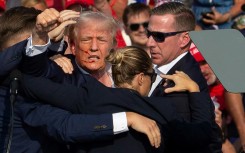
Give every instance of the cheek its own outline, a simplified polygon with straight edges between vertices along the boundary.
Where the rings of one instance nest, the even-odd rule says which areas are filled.
[[[83,52],[83,51],[88,52],[91,48],[91,44],[82,43],[80,42],[77,48],[77,50],[79,50]]]

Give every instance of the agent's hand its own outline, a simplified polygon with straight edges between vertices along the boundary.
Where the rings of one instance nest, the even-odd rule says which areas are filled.
[[[74,69],[73,68],[73,64],[72,66],[71,60],[66,57],[59,54],[57,55],[55,55],[49,58],[52,60],[58,65],[61,67],[64,72],[65,73],[72,74],[72,73]]]
[[[167,79],[166,82],[167,83],[169,79],[170,80],[174,81],[175,85],[174,87],[166,88],[165,91],[166,93],[177,92],[185,91],[194,92],[198,92],[200,91],[199,87],[196,82],[195,82],[192,80],[191,79],[188,75],[181,71],[176,71],[175,74],[171,75],[165,75],[161,74],[160,76],[163,78]],[[166,86],[168,84],[163,84]]]
[[[139,132],[146,134],[152,146],[155,146],[153,147],[158,148],[160,146],[161,142],[161,137],[160,130],[155,121],[146,117],[143,116],[136,113],[130,112],[126,112],[127,118],[128,126]]]
[[[222,128],[222,113],[219,109],[215,109],[215,122],[220,126],[218,127]]]

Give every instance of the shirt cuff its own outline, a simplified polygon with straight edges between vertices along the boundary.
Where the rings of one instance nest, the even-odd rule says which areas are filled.
[[[26,50],[26,55],[30,57],[33,56],[38,55],[45,52],[50,45],[50,38],[47,44],[43,45],[37,45],[33,46],[32,43],[32,36],[29,38],[28,39]]]
[[[128,131],[127,121],[126,114],[125,112],[120,112],[122,113],[116,113],[112,114],[113,118],[113,130],[114,134],[118,134],[121,133]]]

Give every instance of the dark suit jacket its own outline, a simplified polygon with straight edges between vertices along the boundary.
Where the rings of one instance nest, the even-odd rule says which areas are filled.
[[[27,40],[25,40],[15,45],[4,50],[0,51],[0,66],[1,64],[0,73],[0,81],[3,81],[8,75],[12,70],[18,68],[18,67],[21,62],[25,49],[26,43],[27,45]]]
[[[127,89],[108,88],[103,85],[93,78],[86,76],[86,82],[79,88],[74,88],[74,86],[68,85],[56,84],[43,78],[23,78],[22,83],[25,93],[32,97],[32,98],[39,99],[52,105],[66,109],[74,113],[90,113],[98,114],[108,112],[106,113],[111,113],[123,111],[131,111],[139,113],[154,119],[159,123],[162,128],[162,131],[164,142],[168,143],[169,138],[173,137],[178,140],[182,136],[182,145],[186,147],[201,148],[207,147],[210,140],[209,134],[211,130],[208,125],[210,116],[206,116],[206,112],[209,108],[204,105],[209,100],[206,95],[201,93],[193,93],[189,95],[191,100],[189,105],[193,111],[192,118],[192,123],[184,121],[176,112],[175,108],[172,104],[172,97],[160,98],[143,98],[135,91]],[[131,131],[130,133],[126,133],[122,135],[117,135],[113,141],[107,141],[104,143],[90,143],[76,146],[79,152],[87,151],[92,153],[103,152],[129,152],[137,152],[141,153],[146,152],[162,152],[164,148],[154,149],[150,146],[148,141],[145,135]],[[130,147],[125,147],[125,145],[130,145]]]
[[[74,115],[66,111],[49,106],[43,106],[39,104],[34,104],[25,98],[18,96],[15,105],[15,119],[13,139],[11,147],[11,152],[21,153],[22,152],[29,153],[42,152],[46,153],[51,152],[66,152],[64,142],[68,143],[73,142],[80,142],[105,139],[113,136],[112,114],[94,115]],[[22,67],[21,62],[27,41],[25,40],[9,48],[0,52],[0,63],[1,67],[0,72],[0,78],[2,83],[0,87],[0,148],[0,152],[5,152],[8,138],[8,125],[10,117],[9,87],[8,89],[9,83],[7,78],[5,81],[5,77],[15,68]],[[94,130],[93,127],[107,124],[107,127],[103,129],[98,129]],[[33,126],[38,128],[33,128],[27,125],[31,121]],[[39,112],[30,110],[39,107]],[[45,125],[49,125],[51,124],[54,126],[49,128]],[[59,143],[54,139],[58,140],[63,143]],[[31,111],[33,116],[28,114]],[[33,117],[38,115],[38,119]],[[49,134],[52,138],[46,136]],[[86,124],[82,124],[86,121]],[[80,122],[81,124],[75,124]]]
[[[181,59],[171,68],[167,74],[174,74],[176,70],[185,72],[188,76],[198,84],[201,92],[206,93],[206,99],[210,99],[204,104],[206,108],[208,108],[205,113],[210,117],[209,120],[209,124],[207,126],[211,125],[213,130],[210,134],[214,142],[212,142],[212,147],[215,143],[216,152],[221,151],[221,147],[222,143],[221,144],[220,130],[217,126],[214,120],[214,107],[209,95],[208,87],[206,81],[201,72],[200,69],[199,65],[192,56],[189,52]],[[170,81],[167,86],[163,87],[162,85],[165,81],[166,80],[162,80],[153,92],[151,96],[152,97],[172,97],[173,99],[173,103],[177,110],[187,122],[191,120],[191,116],[193,112],[190,109],[189,104],[190,100],[188,94],[185,92],[175,92],[168,94],[164,93],[164,89],[169,87],[173,87],[174,86],[174,82]],[[209,152],[208,149],[201,149],[193,150],[193,148],[184,148],[180,143],[177,148],[176,145],[172,145],[171,142],[168,146],[168,151],[171,152],[183,152],[185,151],[191,153],[191,152],[195,153],[202,152]]]

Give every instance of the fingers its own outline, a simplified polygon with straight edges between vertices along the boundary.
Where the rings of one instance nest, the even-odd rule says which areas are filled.
[[[44,30],[42,29],[49,30],[50,30],[51,27],[51,29],[55,27],[52,26],[58,21],[59,16],[59,12],[56,10],[52,8],[48,9],[47,9],[42,12],[42,13],[37,16],[37,18],[36,25],[39,30]]]
[[[145,133],[147,136],[150,142],[150,144],[156,148],[158,148],[160,146],[161,142],[161,137],[160,130],[155,121],[150,119],[147,121],[145,121],[146,127]]]
[[[164,91],[165,93],[169,93],[177,91],[181,91],[177,89],[179,88],[173,87],[168,87],[170,88],[166,88]]]
[[[77,22],[73,20],[70,20],[66,21],[62,23],[57,27],[48,33],[49,38],[53,41],[56,42],[62,39],[63,37],[64,31],[67,26],[73,24],[77,23]]]
[[[73,68],[72,63],[71,65],[71,60],[61,55],[56,55],[51,58],[56,64],[60,66],[65,73],[72,74]]]
[[[69,10],[65,10],[61,12],[60,13],[59,21],[62,22],[69,20],[77,20],[75,19],[80,17],[80,13],[75,11]]]
[[[161,136],[159,127],[158,127],[156,122],[153,120],[138,114],[132,112],[128,112],[126,113],[127,117],[128,125],[129,126],[135,130],[142,133],[146,134],[149,140],[151,145],[157,148],[160,146],[161,142]]]
[[[149,140],[150,140],[152,146],[155,146],[153,147],[158,148],[160,146],[161,142],[161,137],[160,130],[155,121],[152,121],[152,123],[149,128],[149,134],[147,135]]]
[[[215,121],[221,128],[222,126],[222,113],[219,109],[215,109]]]
[[[169,75],[164,75],[162,74],[160,75],[161,77],[166,79],[164,84],[165,88],[171,81],[168,80],[171,80],[175,83],[172,85],[170,84],[168,88],[165,89],[165,93],[178,92],[188,91],[191,92],[198,92],[200,91],[199,87],[196,82],[193,81],[188,75],[181,71],[176,71],[175,74]]]
[[[80,15],[80,13],[75,11],[69,10],[65,10],[61,12],[58,20],[59,21],[59,25],[54,29],[50,31],[49,31],[48,35],[51,40],[55,42],[56,42],[62,39],[63,38],[64,30],[67,26],[73,24],[77,23],[77,19]]]

